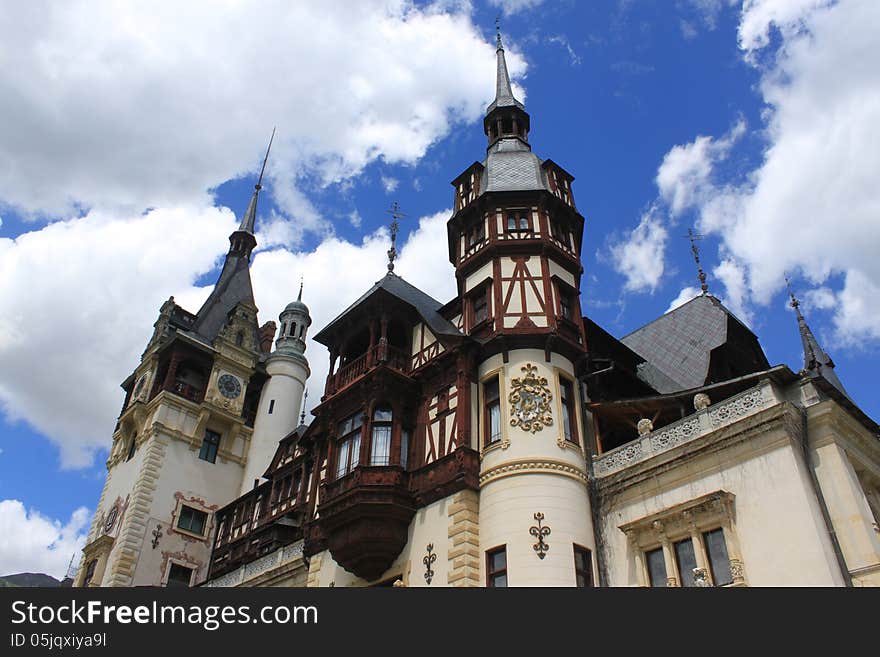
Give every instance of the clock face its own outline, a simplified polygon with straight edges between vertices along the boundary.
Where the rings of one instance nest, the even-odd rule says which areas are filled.
[[[115,504],[110,510],[105,521],[104,529],[105,533],[109,533],[112,529],[116,519],[118,512],[118,508]]]
[[[235,399],[241,394],[241,384],[235,376],[228,374],[222,374],[218,380],[218,388],[222,395],[230,399]]]

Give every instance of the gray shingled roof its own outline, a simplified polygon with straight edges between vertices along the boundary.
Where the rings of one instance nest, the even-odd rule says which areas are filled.
[[[435,335],[459,337],[463,335],[451,322],[440,315],[439,310],[445,305],[438,301],[407,282],[399,276],[389,272],[381,280],[376,282],[372,287],[331,322],[315,335],[315,340],[326,345],[325,341],[344,318],[364,303],[374,294],[381,289],[411,306],[423,319]]]
[[[639,376],[661,393],[700,387],[705,384],[709,369],[712,350],[724,344],[728,338],[728,322],[730,318],[740,322],[712,295],[700,295],[622,338],[621,342],[647,360],[650,365],[640,368]]]
[[[533,190],[550,190],[542,165],[542,161],[530,150],[529,146],[515,138],[506,138],[498,141],[491,146],[484,164],[484,170],[482,175],[481,188],[482,192]]]
[[[216,338],[223,326],[227,323],[229,314],[239,302],[249,302],[255,306],[249,270],[248,257],[228,255],[215,287],[197,314],[193,329],[211,343]],[[255,339],[259,342],[255,334]]]

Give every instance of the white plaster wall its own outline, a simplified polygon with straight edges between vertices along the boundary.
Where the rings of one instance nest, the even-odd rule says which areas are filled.
[[[470,292],[473,288],[492,276],[492,263],[491,260],[476,270],[465,279],[465,293]]]
[[[280,354],[274,354],[266,363],[267,374],[271,375],[262,390],[241,485],[241,494],[251,490],[255,479],[260,479],[273,458],[280,440],[299,426],[302,398],[309,372],[306,366],[299,361]],[[271,415],[268,408],[274,399],[274,405]]]
[[[595,559],[595,548],[587,492],[584,483],[557,474],[523,473],[490,482],[480,490],[480,527],[481,583],[485,584],[485,555],[487,550],[506,545],[508,583],[510,587],[533,586],[575,586],[574,544],[588,548]],[[529,528],[538,524],[533,515],[537,512],[544,513],[543,526],[551,527],[551,532],[544,540],[550,547],[543,560],[532,547],[538,540],[530,534]]]
[[[633,557],[620,526],[670,507],[718,490],[735,494],[735,526],[741,549],[746,581],[750,586],[829,586],[842,584],[814,495],[810,489],[804,464],[790,443],[778,441],[772,450],[745,442],[719,453],[706,455],[666,473],[634,485],[620,498],[605,517],[604,537],[607,545],[609,578],[612,586],[640,586]]]

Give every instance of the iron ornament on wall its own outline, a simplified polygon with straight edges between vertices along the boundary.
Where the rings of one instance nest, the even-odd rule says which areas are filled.
[[[548,536],[551,532],[551,528],[548,526],[542,526],[542,522],[544,519],[544,514],[540,512],[535,512],[534,519],[538,522],[537,526],[530,527],[529,531],[532,536],[537,538],[538,542],[533,545],[533,549],[536,551],[537,555],[540,559],[544,559],[547,551],[549,551],[550,546],[544,541],[544,537]]]
[[[427,584],[430,585],[434,574],[435,574],[431,567],[437,558],[437,555],[433,553],[433,543],[427,545],[427,555],[423,559],[423,563],[426,567],[426,571],[424,575]]]

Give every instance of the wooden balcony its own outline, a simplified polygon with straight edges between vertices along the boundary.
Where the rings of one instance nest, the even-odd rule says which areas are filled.
[[[380,366],[384,366],[396,371],[407,374],[410,372],[411,356],[408,352],[390,345],[379,344],[372,347],[368,351],[351,361],[340,367],[335,374],[329,375],[326,390],[327,395],[333,394],[351,385],[372,370]]]

